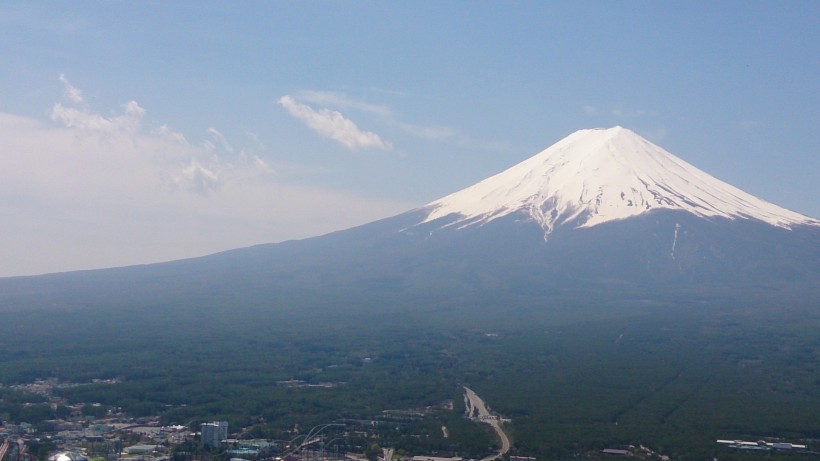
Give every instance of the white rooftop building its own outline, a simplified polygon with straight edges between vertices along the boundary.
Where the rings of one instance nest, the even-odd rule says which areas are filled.
[[[227,439],[228,433],[228,423],[225,421],[216,421],[214,422],[201,424],[201,434],[200,445],[204,447],[220,447],[221,441]]]

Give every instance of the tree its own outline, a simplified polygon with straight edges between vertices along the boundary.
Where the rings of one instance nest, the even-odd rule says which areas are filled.
[[[376,443],[371,443],[367,448],[364,453],[369,461],[377,461],[378,456],[382,454],[382,448]]]

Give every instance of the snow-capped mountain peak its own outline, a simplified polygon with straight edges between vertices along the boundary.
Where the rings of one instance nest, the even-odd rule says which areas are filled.
[[[659,209],[682,210],[701,217],[723,217],[731,219],[755,219],[783,228],[799,225],[820,225],[820,221],[780,207],[744,192],[707,174],[629,130],[618,126],[607,129],[591,129],[577,131],[536,155],[498,174],[469,187],[432,202],[424,207],[429,213],[423,223],[448,216],[455,217],[448,225],[466,226],[484,223],[514,213],[522,213],[539,224],[547,235],[557,226],[568,223],[581,227],[588,227],[615,220],[627,218]]]

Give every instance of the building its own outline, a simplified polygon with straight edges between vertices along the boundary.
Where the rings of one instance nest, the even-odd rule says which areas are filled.
[[[768,442],[761,440],[755,442],[739,440],[717,440],[716,442],[720,444],[726,445],[731,448],[746,450],[804,450],[808,447],[805,445],[788,443],[786,442]]]
[[[87,461],[88,459],[85,455],[78,452],[72,451],[65,452],[61,452],[53,455],[48,458],[49,461]]]
[[[156,445],[139,444],[124,448],[124,452],[129,455],[146,455],[150,454],[155,451],[157,447]]]
[[[414,456],[411,461],[463,461],[463,458],[459,457],[451,457],[449,458],[443,457],[421,456]]]
[[[200,445],[204,447],[210,447],[217,448],[221,446],[221,441],[227,439],[228,433],[228,423],[225,421],[214,422],[201,424],[201,434]]]

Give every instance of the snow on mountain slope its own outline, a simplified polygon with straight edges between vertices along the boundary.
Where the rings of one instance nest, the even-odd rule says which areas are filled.
[[[430,203],[421,209],[430,211],[423,223],[452,215],[457,216],[457,220],[448,224],[462,227],[484,223],[517,212],[523,212],[542,227],[546,236],[557,226],[572,222],[581,227],[589,227],[610,221],[623,219],[658,209],[683,210],[700,217],[723,217],[731,219],[754,219],[787,229],[795,225],[820,226],[820,221],[780,207],[744,192],[705,173],[627,129],[618,126],[608,129],[591,129],[577,131],[536,155],[498,174],[469,187]]]

